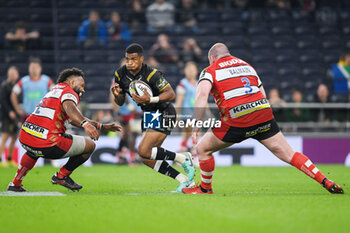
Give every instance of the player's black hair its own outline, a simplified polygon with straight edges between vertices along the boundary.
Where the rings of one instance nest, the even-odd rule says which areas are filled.
[[[30,57],[29,60],[29,64],[34,63],[36,63],[40,65],[41,67],[41,62],[40,58],[34,57]]]
[[[131,53],[137,53],[139,57],[140,56],[143,56],[143,48],[140,44],[134,43],[130,45],[126,48],[125,52],[130,54]]]
[[[84,78],[84,73],[81,69],[73,67],[73,68],[66,69],[60,72],[59,77],[58,75],[57,83],[62,83],[64,82],[71,77],[76,76],[80,76]]]
[[[22,21],[18,21],[17,23],[16,21],[15,28],[16,29],[26,29],[26,24]]]

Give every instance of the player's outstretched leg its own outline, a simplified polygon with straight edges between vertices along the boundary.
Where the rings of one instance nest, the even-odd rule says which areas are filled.
[[[334,182],[326,178],[319,170],[311,161],[308,157],[298,152],[295,152],[291,160],[290,164],[297,168],[304,173],[315,180],[319,183],[327,190],[331,193],[336,194],[343,194],[344,192],[342,188]]]
[[[34,166],[37,160],[37,157],[36,157],[29,152],[26,152],[22,157],[22,158],[18,167],[17,173],[16,174],[12,182],[10,182],[8,186],[7,191],[19,192],[23,192],[28,191],[22,187],[22,182],[25,176]]]
[[[281,132],[280,132],[267,139],[260,141],[263,145],[267,147],[270,151],[280,159],[292,165],[307,175],[315,180],[323,186],[327,190],[332,193],[338,194],[342,194],[344,193],[341,187],[332,181],[327,179],[312,162],[308,157],[301,153],[294,151],[288,143],[285,138]]]

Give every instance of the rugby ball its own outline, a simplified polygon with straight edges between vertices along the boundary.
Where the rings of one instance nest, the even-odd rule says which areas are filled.
[[[152,97],[153,97],[153,93],[152,90],[149,85],[144,82],[140,80],[134,80],[136,81],[132,81],[129,86],[129,93],[131,94],[135,94],[140,96],[144,95],[145,90],[147,90],[148,94]]]

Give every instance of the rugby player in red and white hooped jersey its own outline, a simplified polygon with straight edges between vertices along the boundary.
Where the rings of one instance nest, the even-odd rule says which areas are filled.
[[[102,124],[85,118],[80,112],[77,106],[79,103],[79,96],[85,92],[84,87],[84,74],[82,70],[75,68],[63,70],[58,77],[57,84],[51,91],[47,93],[21,127],[19,139],[22,146],[26,151],[22,158],[15,177],[8,187],[8,191],[22,192],[27,190],[22,187],[22,181],[24,177],[34,166],[39,157],[50,159],[58,159],[70,157],[68,161],[52,178],[52,183],[61,185],[73,191],[80,190],[82,186],[73,181],[69,176],[73,171],[87,160],[95,149],[95,144],[92,140],[96,140],[100,137],[97,129],[109,131],[120,131],[121,127],[115,123],[107,124]],[[82,136],[65,134],[66,129],[64,125],[66,121],[75,126],[83,128],[86,134],[92,139],[91,140]]]
[[[207,103],[209,92],[213,95],[221,114],[221,127],[212,129],[205,134],[198,143],[196,147],[200,161],[201,179],[201,184],[193,188],[183,188],[182,191],[187,194],[212,194],[212,178],[215,166],[214,158],[212,153],[242,141],[248,138],[253,138],[257,140],[270,150],[278,158],[294,166],[318,182],[330,192],[342,194],[344,193],[341,187],[334,182],[326,178],[309,159],[309,158],[301,153],[294,151],[285,139],[278,126],[273,116],[271,108],[266,98],[265,92],[260,79],[254,68],[244,61],[231,55],[226,45],[217,42],[209,51],[208,56],[210,66],[203,70],[200,76],[196,93],[194,118],[198,120],[203,118],[204,110]],[[194,128],[192,136],[195,143],[197,143],[199,132],[199,128]]]

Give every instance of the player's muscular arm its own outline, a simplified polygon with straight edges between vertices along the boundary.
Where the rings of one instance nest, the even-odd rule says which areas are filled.
[[[159,101],[171,101],[175,100],[175,98],[176,96],[174,91],[170,85],[167,85],[164,89],[160,94],[159,97]]]
[[[117,84],[115,84],[111,87],[111,91],[114,96],[114,102],[120,106],[122,106],[124,104],[125,100],[125,94],[122,94],[121,91],[119,84],[115,83]]]
[[[16,93],[12,92],[10,98],[12,104],[14,108],[17,113],[17,114],[22,115],[26,114],[25,113],[23,110],[23,109],[20,108],[18,102],[18,95]]]
[[[263,86],[261,85],[259,88],[262,93],[265,97],[266,99],[266,93]]]
[[[199,82],[196,92],[195,101],[195,105],[194,118],[197,120],[202,120],[205,112],[205,109],[208,105],[208,98],[212,85],[210,81],[206,80],[203,80]]]
[[[194,115],[194,119],[197,120],[202,120],[204,116],[206,109],[208,105],[208,98],[210,91],[212,87],[212,83],[210,81],[206,80],[201,80],[203,81],[200,81],[197,87],[195,100]],[[197,144],[200,130],[200,129],[195,127],[194,126],[192,136],[194,145],[195,144]]]
[[[80,112],[73,101],[67,100],[62,103],[63,111],[67,114],[71,121],[71,124],[75,126],[84,128],[85,133],[92,139],[94,140],[98,140],[99,136],[99,134],[95,127],[88,121],[85,118]]]

